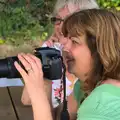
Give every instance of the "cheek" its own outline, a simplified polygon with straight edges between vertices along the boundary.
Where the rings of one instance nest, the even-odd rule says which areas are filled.
[[[56,35],[59,37],[59,32],[60,34],[61,29],[60,25],[55,25],[54,30]]]
[[[59,29],[59,25],[55,25],[54,28],[54,29],[56,33]]]
[[[92,63],[92,59],[91,54],[89,49],[84,47],[82,48],[81,46],[81,48],[76,50],[75,57],[76,65],[79,70],[80,71],[84,73],[88,73],[86,72],[90,71],[90,69],[92,66],[91,67]]]

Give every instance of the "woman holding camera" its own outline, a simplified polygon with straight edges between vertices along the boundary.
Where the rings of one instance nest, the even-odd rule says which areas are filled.
[[[119,120],[120,118],[120,60],[120,17],[114,13],[106,10],[90,9],[92,10],[85,10],[75,13],[69,17],[64,21],[62,31],[66,40],[62,42],[64,51],[66,52],[66,58],[68,67],[68,71],[78,77],[82,81],[81,87],[84,91],[84,97],[83,101],[78,101],[80,104],[78,111],[77,119],[80,120]],[[34,115],[34,120],[53,120],[50,109],[50,106],[47,97],[45,93],[42,68],[40,60],[34,56],[29,54],[18,54],[19,59],[25,67],[28,72],[24,71],[16,61],[15,66],[20,73],[24,79],[31,101],[33,109]],[[79,91],[80,86],[74,86]],[[80,95],[75,92],[75,98]]]

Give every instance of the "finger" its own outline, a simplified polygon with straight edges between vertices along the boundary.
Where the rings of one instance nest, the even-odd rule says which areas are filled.
[[[29,63],[24,57],[25,54],[23,53],[19,54],[18,53],[18,58],[26,70],[27,72],[30,68],[31,70],[31,65]]]
[[[34,60],[36,64],[40,71],[41,69],[42,71],[42,65],[41,60],[37,57],[33,55],[28,53],[28,57],[29,56]]]
[[[54,42],[58,42],[59,40],[59,39],[55,37],[51,37],[50,41],[51,40],[54,44]]]
[[[26,54],[27,55],[23,55],[23,56],[30,65],[32,68],[32,69],[35,73],[40,71],[38,66],[37,66],[36,62],[30,55]]]
[[[52,47],[54,43],[54,42],[58,42],[58,38],[51,36],[53,37],[49,37],[51,38],[44,43],[46,43],[48,47]]]
[[[24,81],[27,80],[28,76],[24,69],[18,64],[19,63],[15,61],[14,64],[16,68],[24,80]]]
[[[49,40],[44,43],[46,43],[48,47],[52,47],[53,46],[53,42]]]

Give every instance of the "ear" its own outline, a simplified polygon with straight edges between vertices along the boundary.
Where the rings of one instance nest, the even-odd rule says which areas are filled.
[[[70,2],[70,4],[69,2],[67,6],[70,13],[73,13],[79,10],[79,9],[78,5],[73,4],[75,3]]]

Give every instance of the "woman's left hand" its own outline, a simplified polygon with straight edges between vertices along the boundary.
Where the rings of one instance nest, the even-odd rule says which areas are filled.
[[[44,89],[44,85],[43,74],[41,60],[35,56],[31,54],[27,54],[21,53],[22,54],[18,54],[18,58],[23,65],[25,69],[25,70],[20,66],[18,62],[16,62],[14,63],[17,70],[18,70],[22,77],[24,81],[28,91],[28,92],[31,97],[32,92],[34,94],[33,92],[41,89]]]

